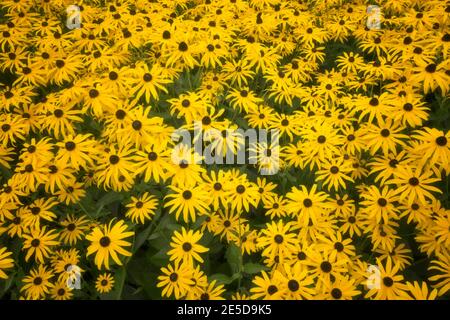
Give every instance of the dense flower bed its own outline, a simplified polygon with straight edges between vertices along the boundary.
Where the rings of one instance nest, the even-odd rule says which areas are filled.
[[[450,147],[448,94],[450,79],[450,3],[437,0],[384,0],[376,1],[310,0],[298,1],[260,0],[64,1],[0,0],[0,296],[12,299],[167,299],[436,299],[450,296],[450,216],[448,195]],[[256,162],[207,164],[194,146],[195,142],[221,160],[245,150],[256,153]],[[246,129],[267,130],[278,133],[276,142],[248,142],[241,131]],[[382,8],[373,25],[367,25],[369,4]],[[192,135],[190,145],[177,142],[181,128]]]

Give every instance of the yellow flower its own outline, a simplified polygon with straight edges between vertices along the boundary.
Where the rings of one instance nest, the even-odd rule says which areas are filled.
[[[177,220],[178,220],[181,214],[185,222],[194,221],[195,223],[198,214],[200,215],[206,213],[208,206],[210,202],[210,198],[202,186],[192,186],[186,185],[183,189],[172,185],[170,188],[174,193],[168,194],[166,197],[167,201],[164,205],[164,207],[169,207],[169,213],[174,213]]]
[[[111,291],[114,286],[115,281],[113,276],[109,273],[103,273],[105,274],[100,274],[97,278],[95,285],[96,290],[100,293],[107,293]]]
[[[134,197],[131,197],[132,202],[126,205],[127,208],[129,208],[126,213],[126,216],[131,218],[134,223],[139,223],[144,224],[146,219],[151,219],[155,215],[155,211],[157,207],[158,202],[156,198],[147,192],[146,191],[143,195],[138,198]]]
[[[24,293],[27,299],[37,300],[45,298],[46,295],[50,293],[50,289],[55,286],[49,281],[53,277],[53,273],[49,270],[41,263],[38,267],[31,270],[28,276],[25,277],[22,281],[24,284],[20,291]]]
[[[134,236],[134,232],[130,231],[126,231],[128,227],[122,219],[114,223],[112,220],[108,225],[103,225],[94,228],[90,234],[86,236],[86,239],[91,242],[87,250],[87,257],[95,253],[95,263],[99,271],[104,266],[108,271],[110,268],[110,256],[116,264],[121,265],[123,264],[118,254],[128,257],[132,255],[130,251],[123,248],[125,247],[129,247],[133,244],[122,239]]]
[[[188,292],[190,290],[190,286],[194,284],[192,280],[191,281],[192,270],[190,267],[182,263],[174,262],[174,265],[170,264],[166,267],[161,268],[162,275],[158,276],[158,281],[157,288],[164,287],[162,291],[162,297],[169,297],[173,294],[177,300],[178,299],[183,298]]]
[[[23,234],[24,241],[23,250],[27,250],[27,253],[24,260],[28,261],[34,254],[35,261],[42,263],[44,263],[44,259],[48,258],[52,252],[51,247],[59,244],[59,241],[54,240],[59,236],[54,230],[49,230],[48,233],[45,226],[40,229],[38,228],[34,228],[30,230],[30,234]]]
[[[177,231],[174,231],[174,235],[172,237],[170,245],[172,249],[166,253],[170,256],[170,260],[173,261],[184,263],[188,265],[193,265],[194,260],[200,262],[198,263],[203,263],[204,261],[199,254],[209,251],[209,249],[199,244],[198,243],[202,237],[202,233],[200,231],[196,232],[192,230],[186,230],[183,226],[181,233]]]
[[[8,257],[13,254],[7,250],[7,248],[0,248],[0,278],[5,279],[9,278],[3,270],[9,269],[13,267],[14,265],[14,260]]]

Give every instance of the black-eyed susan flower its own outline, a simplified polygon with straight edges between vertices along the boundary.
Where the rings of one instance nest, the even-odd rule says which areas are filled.
[[[407,286],[401,282],[403,280],[403,276],[398,274],[399,272],[399,265],[394,263],[389,257],[384,265],[378,261],[377,265],[380,271],[380,284],[379,288],[376,286],[372,286],[365,296],[368,298],[383,299],[393,300],[398,299],[404,299],[406,294]]]
[[[170,245],[172,249],[166,253],[170,256],[170,261],[174,260],[188,265],[193,265],[194,260],[203,263],[203,260],[199,254],[199,253],[203,253],[208,251],[209,249],[203,246],[198,243],[202,236],[202,232],[196,232],[182,228],[181,232],[175,231],[172,237],[172,241]]]
[[[355,280],[348,279],[347,277],[341,277],[336,279],[333,283],[332,281],[326,282],[324,291],[325,291],[322,297],[323,299],[332,300],[352,300],[356,296],[358,296],[361,292],[355,288]]]
[[[8,277],[4,270],[12,268],[14,265],[14,260],[8,256],[11,256],[12,254],[11,252],[7,251],[7,248],[0,248],[0,278],[5,279],[9,278]]]
[[[240,218],[240,214],[233,210],[223,210],[219,211],[219,212],[214,230],[215,234],[220,235],[221,240],[223,237],[229,241],[236,237],[236,234],[239,234],[239,227],[240,223],[244,223],[247,221],[241,217]]]
[[[60,244],[56,239],[59,235],[53,231],[55,230],[47,230],[46,226],[41,228],[35,228],[31,229],[29,234],[24,234],[24,245],[22,249],[27,251],[25,258],[27,262],[33,255],[36,262],[44,263],[44,259],[48,258],[52,251],[51,247]]]
[[[400,202],[406,199],[408,204],[412,204],[417,198],[422,204],[426,204],[426,199],[434,199],[432,192],[440,193],[442,191],[431,184],[439,180],[438,178],[433,178],[433,173],[429,170],[423,170],[418,167],[413,167],[408,165],[399,167],[394,174],[394,178],[388,181],[389,184],[394,184],[397,186],[396,193],[398,194]]]
[[[184,297],[190,289],[190,287],[193,283],[192,278],[192,272],[191,268],[183,263],[174,262],[174,265],[170,264],[166,267],[162,267],[161,271],[163,275],[158,276],[159,283],[158,281],[157,287],[165,287],[162,291],[162,297],[166,296],[169,297],[173,295],[178,299]]]
[[[437,289],[433,289],[429,288],[425,282],[422,282],[422,284],[418,284],[420,283],[416,281],[412,282],[406,282],[407,287],[409,292],[408,293],[411,297],[411,299],[416,300],[434,300],[438,297],[438,293]]]
[[[115,283],[114,277],[112,274],[108,273],[103,273],[105,274],[100,274],[97,278],[95,285],[96,290],[100,293],[106,293],[110,292],[113,288]]]
[[[144,63],[138,63],[133,71],[130,70],[130,73],[133,77],[132,84],[133,92],[136,96],[136,101],[143,96],[148,103],[151,97],[152,98],[157,100],[159,98],[158,91],[167,92],[165,85],[171,81],[166,77],[161,69],[157,64],[153,65],[151,69]]]
[[[123,263],[117,254],[128,257],[131,256],[131,252],[130,252],[124,248],[133,245],[124,239],[134,235],[134,232],[130,231],[126,231],[128,227],[122,219],[113,224],[112,220],[108,225],[104,225],[94,228],[92,232],[85,238],[91,242],[87,250],[87,256],[95,254],[95,263],[99,271],[104,266],[108,271],[110,268],[110,256],[117,265],[122,265]]]
[[[55,283],[53,287],[50,290],[50,295],[53,300],[71,300],[73,297],[73,290],[68,287],[66,281],[60,281],[56,283]]]
[[[449,133],[446,134],[443,132],[433,128],[424,128],[424,130],[417,131],[415,138],[421,143],[416,147],[414,152],[417,152],[421,157],[424,162],[428,160],[432,163],[436,163],[444,165],[449,162],[450,150],[450,137]]]
[[[307,270],[301,267],[301,264],[296,264],[292,267],[285,263],[282,270],[278,275],[284,280],[284,291],[285,295],[282,299],[291,300],[295,300],[312,299],[316,293],[315,289],[311,286],[314,282],[314,277],[308,274]]]
[[[264,271],[262,271],[261,276],[256,276],[253,281],[254,287],[250,288],[251,298],[254,299],[279,300],[280,300],[282,296],[286,293],[286,290],[283,282],[283,278],[278,274],[280,273],[276,273],[272,276],[270,276]]]
[[[259,247],[263,248],[262,255],[271,258],[278,256],[280,260],[290,255],[295,248],[295,237],[294,233],[290,232],[291,224],[289,223],[284,224],[282,220],[279,220],[277,223],[273,222],[271,224],[267,224],[265,229],[262,230],[260,236],[257,241]]]
[[[131,218],[134,223],[143,223],[147,220],[152,218],[155,214],[157,207],[157,201],[155,197],[151,195],[146,191],[142,196],[138,197],[131,197],[132,202],[126,205],[128,209],[126,215],[126,216]]]
[[[241,178],[231,182],[227,187],[227,195],[231,204],[232,210],[239,212],[243,209],[247,212],[249,211],[251,206],[256,207],[258,199],[258,189],[256,185],[248,181],[245,176],[241,177]]]
[[[145,181],[149,182],[151,179],[158,183],[162,180],[163,181],[167,180],[170,175],[170,171],[171,167],[169,162],[171,155],[171,149],[167,146],[156,144],[152,144],[150,145],[146,145],[143,151],[139,150],[134,158],[136,162],[136,172],[143,175]]]
[[[169,212],[174,213],[177,220],[178,220],[181,214],[183,219],[186,222],[191,221],[195,221],[197,217],[197,214],[202,214],[206,213],[208,206],[210,202],[210,198],[206,192],[201,186],[187,185],[186,187],[182,188],[174,186],[170,187],[173,192],[165,197],[168,199],[164,206],[165,207],[170,207]]]
[[[69,214],[65,219],[60,222],[61,226],[64,228],[60,233],[60,239],[62,242],[70,244],[70,245],[75,244],[80,240],[84,238],[85,234],[88,229],[88,223],[89,221],[87,217],[82,215],[78,217]]]
[[[120,177],[124,177],[125,181],[133,181],[134,175],[134,171],[133,150],[130,145],[123,145],[117,146],[111,145],[104,148],[104,152],[99,153],[98,158],[96,174],[98,183],[102,185],[106,188],[111,188],[118,191],[121,189],[119,184],[120,182]]]
[[[97,152],[95,139],[94,141],[91,135],[87,134],[83,135],[75,135],[77,136],[68,135],[63,141],[56,143],[59,148],[56,156],[56,160],[61,160],[65,164],[70,165],[74,168],[85,167],[92,165],[95,156]]]
[[[208,280],[206,274],[202,271],[200,270],[200,266],[198,265],[193,269],[192,270],[192,277],[191,279],[192,283],[190,286],[190,288],[187,293],[186,299],[189,300],[193,300],[197,299],[202,295],[200,294],[204,293],[205,287],[208,287]]]
[[[344,161],[341,157],[340,159],[336,159],[323,163],[321,169],[317,171],[317,179],[322,182],[327,189],[332,190],[345,189],[348,182],[353,182],[353,179],[348,175],[351,171],[351,165],[348,161]]]
[[[445,186],[450,171],[447,114],[450,60],[449,9],[447,1],[390,0],[378,2],[380,24],[367,24],[372,17],[365,1],[231,0],[225,5],[216,1],[80,1],[81,28],[66,28],[66,1],[0,0],[0,236],[4,245],[0,250],[0,278],[15,275],[4,296],[22,299],[51,299],[96,298],[115,289],[123,297],[155,297],[158,288],[162,298],[189,299],[436,299],[449,294],[450,217]],[[276,142],[252,141],[248,129],[278,131]],[[66,284],[79,275],[82,289],[73,290]],[[371,271],[379,275],[379,287],[369,286]],[[145,273],[134,268],[147,260]],[[134,228],[130,231],[122,219],[128,219]],[[105,266],[109,273],[97,272]]]
[[[41,264],[36,268],[30,270],[30,272],[22,281],[24,285],[22,287],[20,291],[24,293],[25,297],[28,299],[37,300],[45,298],[46,295],[49,294],[51,289],[54,285],[49,281],[53,276],[53,272],[42,264]]]
[[[289,200],[287,207],[290,213],[295,216],[302,225],[309,225],[310,220],[314,223],[319,215],[320,217],[324,211],[331,206],[328,202],[328,196],[325,192],[317,191],[316,185],[314,185],[309,192],[306,186],[302,185],[299,190],[297,187],[293,187],[291,191],[286,196]]]
[[[44,199],[40,198],[35,200],[27,209],[28,209],[23,216],[24,223],[33,228],[39,228],[42,221],[54,221],[57,215],[50,210],[58,203],[55,198]]]
[[[201,290],[197,299],[202,300],[225,300],[222,296],[222,295],[225,291],[224,286],[223,284],[217,284],[217,280],[212,280],[210,283]]]
[[[395,194],[395,190],[391,189],[386,186],[380,190],[375,186],[371,185],[367,190],[368,191],[360,195],[365,200],[360,202],[363,207],[362,211],[366,213],[369,219],[375,218],[377,222],[383,220],[386,222],[391,219],[398,219],[398,210],[395,204],[397,198]]]

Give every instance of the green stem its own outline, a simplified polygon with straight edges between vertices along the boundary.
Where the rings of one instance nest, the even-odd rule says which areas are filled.
[[[238,292],[240,291],[241,285],[242,273],[244,268],[243,265],[242,247],[241,228],[241,218],[240,220],[241,215],[239,213],[238,223],[238,227],[239,245],[240,254],[239,263],[239,269],[238,288]]]
[[[89,216],[90,218],[91,216],[85,208],[81,203],[82,202],[78,202],[78,204],[85,214]],[[96,218],[98,217],[93,217]]]

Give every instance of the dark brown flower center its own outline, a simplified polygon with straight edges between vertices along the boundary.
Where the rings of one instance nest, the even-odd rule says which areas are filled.
[[[118,120],[123,120],[125,118],[126,114],[126,112],[124,110],[120,109],[116,111],[115,115]]]
[[[90,99],[91,98],[93,99],[99,96],[99,91],[95,89],[91,89],[89,92]]]
[[[152,151],[148,153],[148,158],[150,161],[154,161],[157,160],[158,156],[154,151]]]
[[[109,158],[109,160],[110,164],[114,165],[118,163],[120,160],[120,158],[116,155],[111,155]]]
[[[295,292],[298,291],[299,287],[300,287],[298,281],[294,279],[292,279],[288,281],[288,287],[291,292]]]
[[[327,273],[331,272],[332,268],[332,267],[331,263],[327,261],[323,261],[320,266],[320,267],[323,272]]]
[[[188,49],[188,45],[184,42],[180,42],[182,43],[179,43],[178,47],[179,51],[186,52]]]
[[[183,242],[182,248],[185,252],[189,252],[192,248],[192,247],[191,243],[187,242],[185,242],[184,244]]]
[[[276,236],[275,234],[274,241],[278,244],[284,243],[283,242],[284,240],[282,235],[277,234]]]
[[[393,279],[390,277],[384,277],[383,280],[383,284],[387,287],[392,287],[394,283]]]
[[[436,64],[430,64],[424,69],[429,73],[434,73],[436,70]]]
[[[170,274],[169,278],[171,282],[176,282],[178,279],[178,274],[174,272]]]
[[[419,181],[418,178],[414,177],[413,177],[408,180],[410,181],[408,181],[411,186],[415,186],[419,185]]]
[[[326,142],[326,137],[322,135],[321,135],[317,138],[317,142],[320,144],[322,144]]]
[[[148,82],[152,81],[152,77],[153,78],[151,74],[149,73],[145,73],[143,76],[143,78],[144,82]]]
[[[271,295],[275,294],[278,290],[278,288],[274,285],[270,285],[267,290],[268,294]]]
[[[65,66],[65,62],[62,60],[56,60],[56,64],[57,68],[61,69],[62,68]]]
[[[342,292],[341,290],[337,288],[333,288],[331,291],[331,296],[335,299],[340,299],[342,296]]]
[[[110,80],[114,81],[118,79],[118,75],[117,72],[113,71],[111,71],[108,76]]]
[[[190,106],[190,101],[188,99],[184,99],[181,104],[182,104],[182,106],[186,108]]]
[[[437,145],[442,146],[446,146],[447,144],[447,138],[445,136],[441,136],[437,138],[436,137],[436,141],[435,139]]]
[[[236,192],[240,194],[244,193],[245,191],[245,187],[242,185],[238,185],[236,188]]]
[[[138,120],[136,120],[132,122],[132,127],[135,131],[139,131],[142,127],[142,122]]]
[[[67,151],[72,151],[74,150],[76,146],[74,142],[70,141],[69,141],[65,143],[65,147]]]
[[[303,205],[307,208],[311,207],[312,205],[313,204],[311,199],[307,198],[306,197],[303,201]]]
[[[334,248],[339,252],[342,252],[344,250],[344,246],[341,242],[337,242],[334,244]]]
[[[185,200],[188,200],[192,198],[192,192],[188,190],[184,190],[186,191],[183,191],[182,195]]]
[[[381,136],[384,137],[388,137],[390,135],[390,131],[387,129],[382,129],[380,132]]]
[[[379,198],[377,201],[378,205],[382,207],[385,207],[387,204],[387,200],[383,198]]]
[[[109,237],[107,236],[103,236],[100,240],[99,242],[102,247],[108,247],[110,245],[111,241]]]
[[[403,105],[403,109],[408,112],[411,111],[412,111],[413,107],[414,106],[410,103],[407,103]]]

